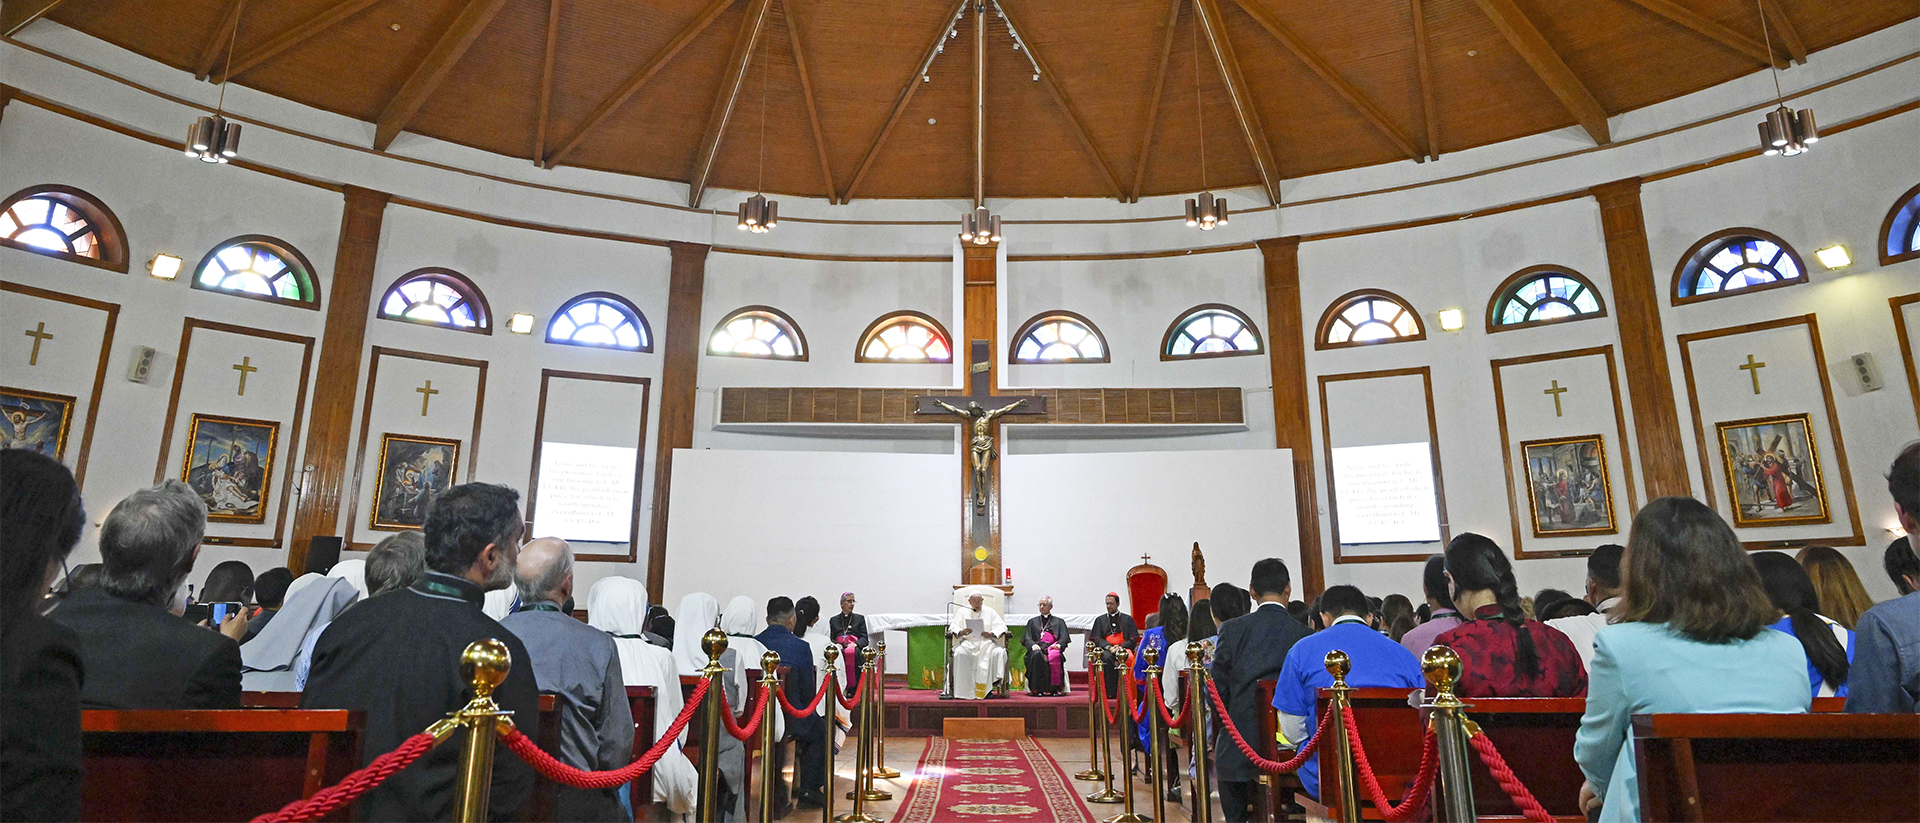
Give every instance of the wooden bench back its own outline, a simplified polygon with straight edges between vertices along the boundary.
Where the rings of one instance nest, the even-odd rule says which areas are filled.
[[[91,710],[82,712],[83,781],[81,821],[247,821],[332,785],[358,766],[364,721],[361,713],[338,710],[230,710],[146,711]],[[349,820],[350,807],[337,810],[328,820]]]
[[[1920,820],[1920,715],[1764,714],[1635,715],[1632,720],[1642,816],[1645,821],[1861,821]]]

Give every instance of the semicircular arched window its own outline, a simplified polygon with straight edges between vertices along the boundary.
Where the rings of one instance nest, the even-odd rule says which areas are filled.
[[[1257,354],[1264,350],[1258,330],[1244,313],[1223,304],[1204,304],[1190,309],[1175,320],[1163,338],[1161,360],[1193,359]]]
[[[1920,185],[1916,185],[1898,199],[1883,221],[1879,245],[1881,265],[1887,265],[1913,259],[1920,259]]]
[[[855,360],[862,363],[898,362],[951,363],[953,358],[950,337],[942,325],[931,316],[915,311],[902,311],[883,316],[872,323],[861,336]]]
[[[1607,316],[1606,306],[1594,284],[1582,275],[1567,268],[1543,265],[1525,268],[1506,279],[1496,291],[1487,313],[1487,331],[1492,332]]]
[[[123,273],[128,271],[128,252],[124,231],[116,216],[95,197],[77,188],[54,185],[40,185],[23,189],[0,202],[0,245],[55,257]]]
[[[483,295],[467,277],[449,269],[433,267],[415,270],[401,277],[385,294],[381,300],[379,314],[381,318],[422,324],[491,335],[490,312]]]
[[[298,250],[280,240],[262,235],[245,235],[220,243],[201,260],[192,280],[192,288],[316,309],[320,306],[310,263]]]
[[[791,318],[776,309],[764,306],[747,306],[729,313],[718,325],[710,336],[708,351],[712,355],[753,358],[800,361],[809,360],[805,337]]]
[[[637,307],[623,297],[608,292],[591,292],[577,296],[561,306],[550,321],[545,340],[550,343],[643,352],[652,352],[652,341],[650,328]]]
[[[1676,269],[1674,284],[1674,303],[1681,304],[1726,296],[1737,292],[1769,289],[1806,283],[1808,279],[1804,263],[1787,242],[1772,234],[1752,228],[1735,228],[1714,233],[1696,243],[1682,258]]]
[[[1035,364],[1056,363],[1110,363],[1109,349],[1103,336],[1090,320],[1072,312],[1052,311],[1035,316],[1022,325],[1015,336],[1010,362]]]
[[[1327,310],[1320,321],[1315,340],[1315,349],[1324,349],[1423,340],[1426,335],[1417,313],[1404,299],[1384,290],[1358,290],[1339,297]]]

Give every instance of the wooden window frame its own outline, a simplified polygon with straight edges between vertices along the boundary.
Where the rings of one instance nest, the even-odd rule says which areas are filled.
[[[953,362],[954,347],[952,337],[943,324],[929,314],[911,310],[901,310],[882,315],[870,324],[857,339],[855,363],[926,364],[949,364]],[[917,321],[929,327],[947,345],[948,355],[945,359],[902,360],[886,358],[873,358],[865,355],[866,346],[882,331],[896,324],[908,320]]]
[[[1326,350],[1422,341],[1427,339],[1426,325],[1418,310],[1407,300],[1394,292],[1377,288],[1363,288],[1346,293],[1335,299],[1323,313],[1315,329],[1314,350]],[[1383,299],[1398,305],[1412,316],[1415,326],[1415,332],[1409,335],[1369,341],[1350,340],[1338,343],[1328,342],[1327,335],[1332,323],[1349,307],[1361,301],[1371,299]]]
[[[1896,219],[1906,214],[1911,224],[1920,222],[1920,184],[1916,184],[1896,199],[1884,218],[1879,234],[1877,249],[1881,265],[1885,266],[1909,260],[1920,259],[1920,245],[1901,253],[1889,253],[1889,244],[1893,238],[1892,233]]]
[[[651,328],[642,311],[633,302],[618,294],[602,291],[593,291],[577,295],[565,301],[549,318],[543,340],[549,344],[634,353],[652,353],[654,349],[654,337]],[[628,311],[642,334],[642,344],[636,348],[576,341],[555,339],[552,332],[553,323],[565,315],[568,310],[583,303],[594,300],[609,302]]]
[[[1753,227],[1732,227],[1708,234],[1692,245],[1680,258],[1675,268],[1670,293],[1673,305],[1677,306],[1811,283],[1812,273],[1796,249],[1777,235]],[[1749,238],[1763,240],[1777,245],[1794,263],[1801,273],[1800,277],[1729,290],[1723,289],[1711,293],[1682,296],[1681,285],[1687,278],[1690,271],[1710,258],[1709,250],[1732,238]]]
[[[536,409],[531,467],[524,504],[524,518],[529,525],[535,521],[539,479],[544,446],[545,417],[551,382],[555,379],[564,379],[640,385],[644,400],[640,407],[634,479],[634,503],[627,553],[623,555],[586,553],[577,555],[574,560],[584,562],[637,562],[638,545],[643,519],[640,497],[643,493],[643,481],[647,466],[646,444],[649,421],[648,409],[653,399],[653,383],[651,378],[627,375],[548,369],[542,369]]]
[[[375,308],[377,317],[381,319],[461,332],[491,336],[493,314],[484,294],[470,278],[454,270],[442,267],[424,267],[409,271],[398,278],[386,289],[382,291]],[[436,279],[466,293],[468,302],[478,306],[477,325],[471,329],[456,325],[387,314],[384,308],[387,299],[402,285],[420,278]]]
[[[21,200],[37,197],[47,197],[79,213],[93,226],[96,236],[96,247],[102,251],[99,258],[86,257],[68,252],[45,249],[16,241],[10,238],[0,237],[0,245],[29,252],[124,274],[129,272],[130,260],[126,233],[120,220],[100,199],[81,189],[65,185],[39,184],[20,189],[0,202],[0,211],[5,211]]]
[[[1542,264],[1521,269],[1508,277],[1494,291],[1489,303],[1485,317],[1485,330],[1489,334],[1520,329],[1602,318],[1609,316],[1607,301],[1592,280],[1571,268],[1552,264]],[[1578,282],[1593,295],[1598,307],[1596,311],[1588,313],[1577,313],[1564,317],[1530,320],[1507,324],[1498,323],[1498,318],[1505,303],[1511,299],[1517,299],[1516,291],[1534,280],[1549,276],[1556,276]]]
[[[311,262],[295,247],[281,239],[263,234],[249,234],[231,238],[214,245],[201,259],[188,275],[189,287],[196,290],[313,310],[320,310],[320,287]],[[305,301],[239,291],[201,284],[199,276],[202,269],[217,258],[219,253],[229,248],[243,245],[254,245],[262,247],[284,260],[293,271],[295,277],[303,283],[311,298]]]
[[[800,326],[786,313],[773,307],[762,305],[747,305],[726,313],[707,335],[706,343],[702,348],[703,354],[709,356],[796,362],[807,362],[810,358],[811,349]],[[775,354],[757,354],[730,352],[715,352],[712,347],[713,337],[725,329],[730,323],[744,315],[761,315],[783,329],[797,344],[798,350],[794,356],[783,356]]]
[[[1192,360],[1261,355],[1268,353],[1265,340],[1260,331],[1249,316],[1236,308],[1223,303],[1203,303],[1190,308],[1176,316],[1163,335],[1160,345],[1160,360],[1165,361]],[[1253,350],[1235,350],[1219,352],[1195,352],[1183,355],[1175,355],[1170,352],[1170,348],[1177,334],[1198,315],[1206,312],[1217,312],[1229,315],[1239,321],[1254,338],[1257,348]]]
[[[1047,311],[1035,315],[1020,325],[1011,339],[1007,362],[1011,365],[1052,365],[1106,363],[1111,363],[1111,347],[1103,332],[1089,318],[1074,312],[1060,309]],[[1022,359],[1017,355],[1021,342],[1038,327],[1056,320],[1070,320],[1085,327],[1101,344],[1102,354],[1097,358],[1079,357],[1055,360]]]

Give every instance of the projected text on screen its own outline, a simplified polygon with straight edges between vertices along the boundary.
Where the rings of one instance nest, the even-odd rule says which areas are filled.
[[[1339,539],[1342,544],[1437,542],[1440,536],[1430,445],[1425,442],[1332,448],[1332,467],[1336,496]]]
[[[529,537],[559,537],[570,541],[627,543],[631,538],[637,448],[542,442],[533,529]]]

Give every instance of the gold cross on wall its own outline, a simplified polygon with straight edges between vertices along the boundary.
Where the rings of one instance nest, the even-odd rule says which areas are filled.
[[[1739,369],[1749,371],[1752,382],[1753,393],[1756,395],[1761,394],[1761,389],[1758,374],[1758,370],[1767,366],[1765,362],[1756,361],[1754,356],[1750,354],[1747,357],[1747,363],[1738,367]]]
[[[32,348],[30,352],[29,366],[37,366],[37,358],[42,341],[53,339],[54,335],[45,332],[45,322],[39,322],[34,330],[23,331],[23,335],[33,338]]]
[[[1570,390],[1564,387],[1559,387],[1557,379],[1552,381],[1552,387],[1542,392],[1553,397],[1555,407],[1556,417],[1563,416],[1562,403],[1561,395]]]
[[[428,413],[428,406],[432,395],[440,393],[439,390],[433,389],[429,379],[423,387],[414,390],[422,394],[422,407],[421,416],[425,417]]]
[[[259,367],[254,367],[250,365],[250,357],[243,357],[242,363],[233,365],[231,368],[240,372],[238,391],[238,396],[244,396],[247,378],[250,373],[258,371]]]

